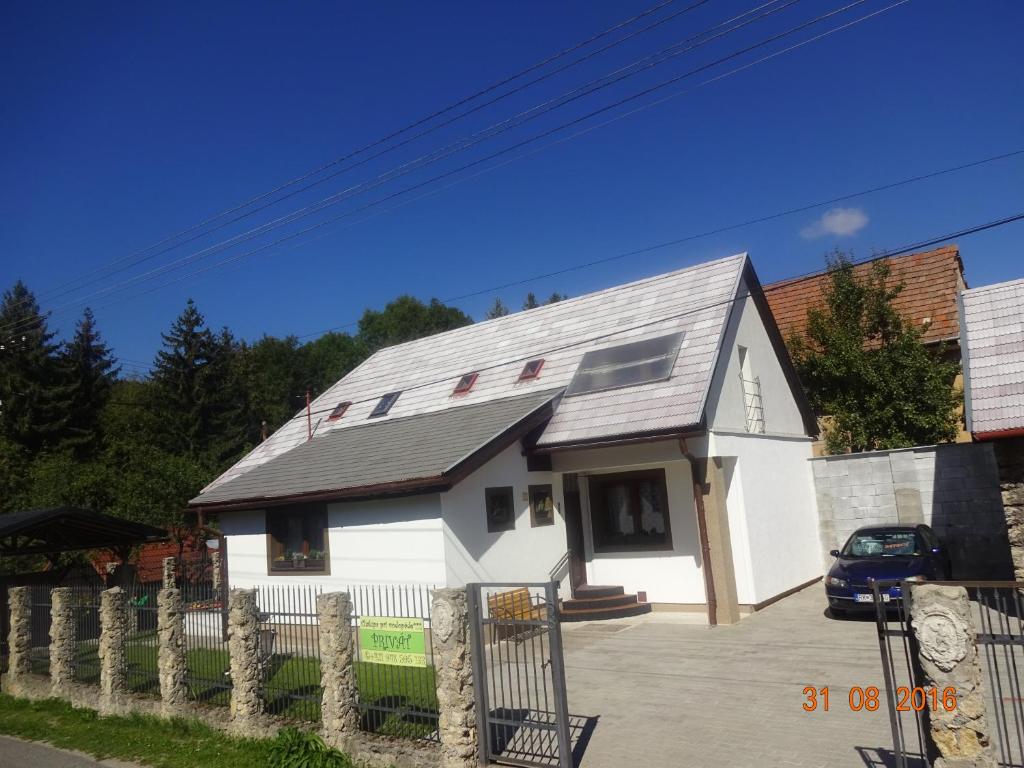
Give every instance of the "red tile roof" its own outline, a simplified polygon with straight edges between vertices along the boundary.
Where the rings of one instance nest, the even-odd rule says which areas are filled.
[[[957,346],[959,341],[958,291],[966,287],[963,277],[963,269],[957,245],[952,245],[929,251],[890,258],[890,285],[904,284],[903,290],[893,302],[895,308],[918,327],[925,327],[923,338],[924,343],[948,342]],[[765,294],[784,339],[788,339],[792,333],[803,334],[806,328],[808,308],[823,306],[823,290],[829,277],[826,272],[815,275],[785,280],[765,286]],[[868,262],[855,267],[855,275],[865,276],[871,268]]]
[[[163,577],[163,561],[166,557],[179,557],[179,543],[174,541],[145,544],[139,550],[135,562],[139,582],[144,583],[161,582]],[[101,576],[106,575],[106,564],[121,562],[113,554],[104,550],[96,552],[92,558],[93,565]],[[182,550],[186,555],[204,547],[204,542],[191,536],[186,536]]]

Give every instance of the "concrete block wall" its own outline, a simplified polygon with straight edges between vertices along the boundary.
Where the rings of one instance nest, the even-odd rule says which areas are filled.
[[[817,498],[824,566],[826,570],[833,563],[828,551],[841,548],[856,529],[872,525],[924,523],[934,528],[951,552],[954,577],[960,579],[1011,579],[1013,573],[995,455],[991,445],[961,443],[908,449],[811,458]]]

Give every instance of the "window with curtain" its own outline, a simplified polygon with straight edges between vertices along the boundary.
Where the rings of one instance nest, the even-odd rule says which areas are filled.
[[[329,554],[327,550],[327,523],[326,508],[322,505],[307,505],[298,507],[287,507],[271,509],[266,512],[268,539],[268,569],[270,573],[329,573]]]
[[[664,469],[654,470],[591,476],[589,480],[589,494],[595,552],[658,550],[672,549],[668,503]]]

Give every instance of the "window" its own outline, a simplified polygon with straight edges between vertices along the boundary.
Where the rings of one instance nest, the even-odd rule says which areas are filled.
[[[683,336],[681,332],[585,353],[565,393],[566,397],[602,391],[668,379],[671,375]]]
[[[345,401],[337,404],[328,417],[328,421],[336,421],[342,417],[351,405],[351,401]]]
[[[387,414],[390,410],[401,394],[401,390],[383,395],[368,417],[371,418],[380,417]]]
[[[470,391],[478,377],[478,372],[471,372],[462,376],[458,382],[452,394],[463,394]]]
[[[514,492],[512,487],[485,488],[485,503],[488,532],[499,532],[515,529],[515,515]]]
[[[907,530],[898,531],[886,530],[878,530],[855,534],[847,543],[842,552],[842,556],[851,558],[922,555],[925,550],[924,543],[915,531]]]
[[[671,550],[672,546],[667,495],[664,470],[656,470],[591,476],[589,480],[589,493],[595,552],[650,550]]]
[[[538,378],[539,374],[544,363],[544,359],[536,359],[526,363],[518,379],[520,381],[529,380]]]
[[[529,492],[531,519],[531,527],[554,525],[554,501],[551,485],[529,485]]]
[[[321,504],[267,510],[268,573],[326,574],[330,572],[327,544],[327,527],[326,508]]]

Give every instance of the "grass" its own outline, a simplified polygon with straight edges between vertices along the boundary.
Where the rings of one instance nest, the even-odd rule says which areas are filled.
[[[74,709],[68,704],[57,700],[32,702],[0,694],[0,733],[36,741],[44,741],[58,747],[83,751],[101,759],[114,758],[141,762],[154,768],[194,768],[198,765],[208,768],[249,768],[269,765],[273,741],[235,739],[197,722],[181,720],[165,721],[143,715],[100,717],[92,710]]]
[[[361,702],[364,706],[363,729],[384,735],[411,738],[427,738],[437,729],[437,706],[434,668],[396,667],[357,661],[356,674]],[[276,654],[271,662],[265,689],[269,712],[291,718],[319,722],[322,691],[319,658]],[[187,651],[188,679],[191,699],[209,704],[227,706],[230,699],[230,683],[223,673],[230,667],[227,650],[207,648],[194,648]],[[145,636],[136,636],[127,644],[126,653],[129,664],[128,686],[133,692],[158,694],[159,688],[156,640]],[[99,684],[99,662],[96,643],[80,643],[76,655],[75,679],[81,683]],[[382,708],[401,710],[393,713]]]

